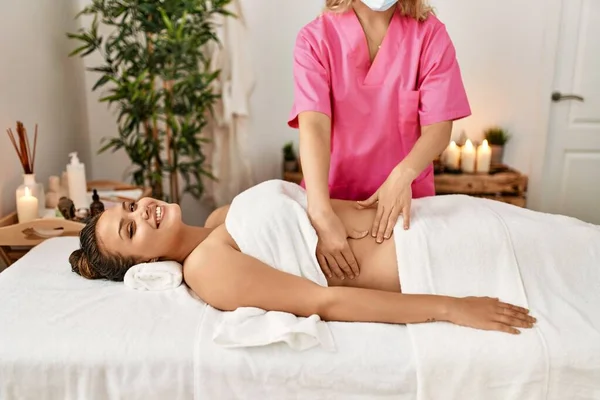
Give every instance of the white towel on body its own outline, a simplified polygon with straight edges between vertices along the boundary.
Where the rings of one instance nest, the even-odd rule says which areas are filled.
[[[183,280],[182,267],[178,262],[172,261],[157,261],[159,262],[140,263],[130,268],[127,272],[124,278],[124,283],[128,288],[144,291],[158,291],[174,289],[180,286]]]
[[[421,324],[408,325],[414,346],[417,363],[418,399],[551,399],[567,385],[580,392],[582,399],[594,392],[600,381],[600,292],[597,287],[600,281],[600,230],[596,227],[571,218],[533,212],[495,201],[461,196],[440,196],[414,201],[410,231],[396,230],[395,239],[402,289],[405,294],[433,294],[455,296],[482,296],[497,297],[502,301],[529,308],[538,321],[534,329],[523,329],[519,335],[471,329],[447,323]]]
[[[252,256],[276,269],[308,279],[322,286],[327,286],[327,281],[319,266],[315,253],[318,238],[306,212],[306,198],[302,188],[293,184],[286,184],[276,180],[272,180],[260,184],[238,195],[231,204],[226,220],[226,228],[243,253]],[[304,350],[317,346],[333,351],[335,347],[332,335],[326,322],[322,321],[319,316],[299,317],[289,313],[269,311],[248,307],[243,307],[231,312],[224,312],[213,336],[215,343],[225,347],[246,347],[261,346],[284,341],[294,350]]]

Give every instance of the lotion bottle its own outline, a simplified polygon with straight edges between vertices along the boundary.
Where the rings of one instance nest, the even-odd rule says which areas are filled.
[[[79,161],[76,151],[69,154],[71,158],[70,162],[67,166],[68,186],[69,197],[73,202],[76,209],[85,208],[89,208],[89,204],[87,198],[87,185],[85,173],[85,165]]]

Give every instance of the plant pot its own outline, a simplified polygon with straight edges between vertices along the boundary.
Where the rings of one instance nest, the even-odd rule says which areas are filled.
[[[491,145],[491,164],[494,165],[498,165],[503,164],[503,160],[504,146],[502,145]]]
[[[288,160],[284,161],[284,171],[287,172],[296,172],[298,167],[298,164],[296,160]]]

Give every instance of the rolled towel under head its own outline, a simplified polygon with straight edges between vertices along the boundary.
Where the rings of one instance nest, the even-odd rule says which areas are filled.
[[[128,270],[124,278],[124,285],[132,289],[146,291],[160,291],[174,289],[180,286],[183,281],[182,265],[175,261],[158,261],[156,262],[142,263],[135,265]]]

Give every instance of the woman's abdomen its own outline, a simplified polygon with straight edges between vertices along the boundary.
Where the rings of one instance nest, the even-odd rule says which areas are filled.
[[[375,209],[362,210],[357,208],[355,202],[337,201],[332,202],[334,210],[349,231],[354,230],[360,232],[369,231],[368,235],[362,239],[348,239],[350,247],[354,254],[359,265],[360,274],[358,278],[341,280],[335,277],[327,279],[330,286],[347,286],[399,292],[401,290],[398,269],[395,244],[393,236],[380,244],[370,234],[371,227],[376,213]]]

